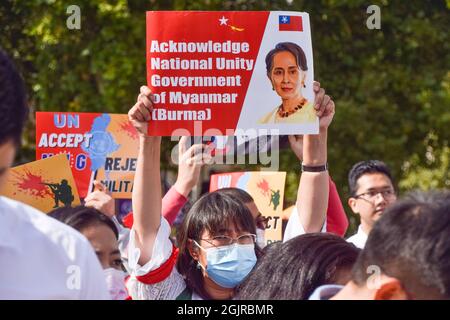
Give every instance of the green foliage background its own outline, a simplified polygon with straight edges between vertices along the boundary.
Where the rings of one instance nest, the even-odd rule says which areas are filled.
[[[348,189],[346,180],[347,172],[355,162],[366,159],[380,159],[391,165],[401,193],[412,189],[449,188],[450,129],[450,62],[449,51],[450,1],[438,0],[383,1],[341,0],[300,0],[296,1],[276,0],[221,1],[215,0],[133,0],[99,1],[77,0],[64,1],[48,0],[2,0],[0,4],[0,46],[14,57],[25,78],[33,111],[70,111],[126,113],[135,100],[140,86],[145,83],[145,10],[287,10],[308,12],[311,18],[314,54],[315,77],[335,100],[338,111],[330,131],[329,148],[330,172],[338,187],[345,207]],[[281,170],[288,172],[286,199],[288,203],[294,201],[298,182],[298,166],[295,156],[287,150],[281,152]],[[24,141],[24,147],[18,158],[18,163],[34,160],[34,120],[32,114]],[[366,27],[367,7],[375,3],[381,7],[381,30],[370,30]],[[66,27],[67,7],[74,4],[81,8],[81,30],[70,30]],[[165,139],[165,155],[167,159],[171,143]],[[355,219],[349,214],[352,223],[349,233],[355,229]]]

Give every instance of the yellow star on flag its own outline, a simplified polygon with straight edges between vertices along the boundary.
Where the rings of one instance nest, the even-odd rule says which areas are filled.
[[[240,32],[246,30],[243,28],[238,27],[231,25],[229,25],[228,22],[229,19],[225,18],[223,15],[221,19],[219,19],[219,21],[221,26],[224,25],[229,26],[232,31],[236,31]]]

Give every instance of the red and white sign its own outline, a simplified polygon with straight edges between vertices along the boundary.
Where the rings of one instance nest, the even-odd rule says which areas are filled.
[[[301,134],[318,132],[318,121],[312,108],[314,97],[312,85],[314,79],[312,50],[309,17],[307,13],[293,12],[270,12],[264,11],[250,12],[160,11],[148,11],[147,16],[146,54],[147,62],[147,82],[155,96],[155,105],[148,134],[165,136],[174,135],[216,136],[235,135],[264,134]],[[284,43],[291,43],[300,48],[303,58],[291,50],[287,58],[275,57],[286,49],[279,49],[274,55],[268,56],[269,52]]]

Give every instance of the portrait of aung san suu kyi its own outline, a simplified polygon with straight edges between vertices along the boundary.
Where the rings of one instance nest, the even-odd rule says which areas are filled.
[[[294,43],[290,42],[280,42],[267,55],[265,59],[268,79],[271,81],[272,88],[281,99],[280,104],[259,120],[259,124],[290,123],[313,123],[316,119],[316,114],[313,107],[313,101],[309,101],[302,93],[302,89],[306,88],[306,79],[308,67],[305,54],[301,47]]]

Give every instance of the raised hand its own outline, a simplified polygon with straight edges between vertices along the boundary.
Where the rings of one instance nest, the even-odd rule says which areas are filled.
[[[195,144],[187,149],[186,145],[188,138],[187,136],[182,136],[178,145],[178,175],[175,187],[179,193],[186,197],[190,192],[194,186],[198,183],[202,166],[208,163],[212,160],[209,154],[210,148],[204,144]]]
[[[151,118],[151,113],[153,109],[153,97],[150,89],[146,86],[141,86],[140,90],[140,94],[138,95],[136,104],[129,110],[128,114],[129,120],[133,125],[141,136],[147,136],[148,122]]]
[[[314,107],[316,111],[316,114],[319,118],[319,125],[320,129],[327,129],[331,123],[335,113],[335,106],[334,102],[330,96],[326,94],[324,89],[320,87],[320,83],[314,80],[313,89],[315,93],[315,98]]]
[[[115,215],[115,202],[110,193],[107,189],[102,183],[98,181],[94,181],[94,191],[86,196],[85,201],[85,207],[92,207],[98,210],[109,217],[109,218],[113,218]]]

